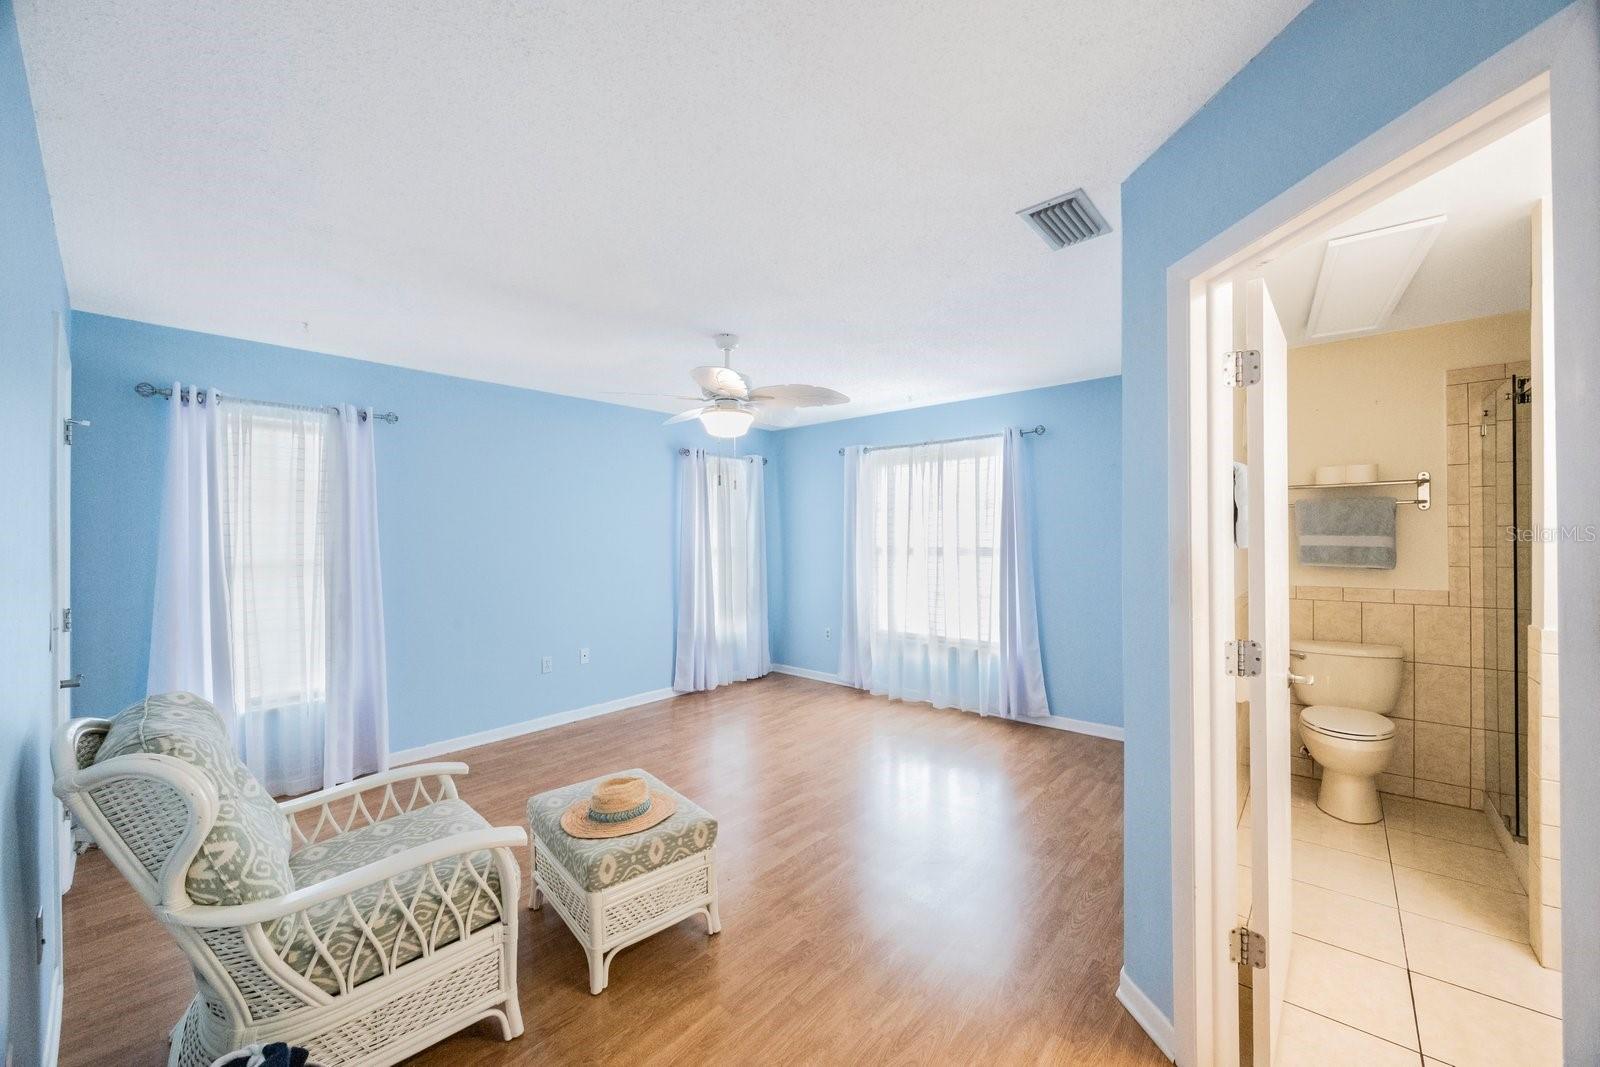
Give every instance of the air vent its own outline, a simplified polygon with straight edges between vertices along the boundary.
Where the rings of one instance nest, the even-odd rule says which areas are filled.
[[[1054,249],[1059,249],[1108,233],[1110,228],[1081,188],[1018,212],[1045,240]]]

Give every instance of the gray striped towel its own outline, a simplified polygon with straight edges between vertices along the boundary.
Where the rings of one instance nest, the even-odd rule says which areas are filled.
[[[1298,501],[1294,507],[1300,564],[1309,566],[1378,569],[1393,569],[1396,564],[1396,502],[1394,498],[1381,496],[1352,496],[1348,497]]]

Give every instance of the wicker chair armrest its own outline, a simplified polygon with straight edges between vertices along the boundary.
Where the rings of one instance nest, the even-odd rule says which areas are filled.
[[[465,776],[469,773],[468,765],[460,762],[439,762],[399,767],[356,779],[350,782],[279,802],[279,807],[286,815],[313,809],[367,791],[421,778],[434,777],[444,779]]]
[[[416,765],[392,769],[279,803],[279,810],[289,822],[296,849],[366,825],[378,823],[441,800],[459,798],[453,779],[469,772],[464,763],[447,762]]]
[[[271,923],[327,902],[351,896],[359,891],[412,871],[430,867],[440,861],[486,851],[517,848],[527,845],[527,833],[522,827],[492,827],[421,844],[323,881],[299,888],[281,897],[246,904],[219,907],[192,905],[174,908],[156,907],[159,917],[169,924],[197,929],[219,929]],[[516,870],[516,860],[510,859],[512,869]]]

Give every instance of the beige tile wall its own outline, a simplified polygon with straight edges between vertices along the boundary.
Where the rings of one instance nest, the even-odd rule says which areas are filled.
[[[1472,720],[1472,674],[1471,610],[1464,591],[1455,603],[1451,591],[1323,586],[1295,586],[1291,602],[1291,637],[1392,644],[1404,649],[1405,671],[1401,695],[1395,711],[1396,743],[1389,767],[1378,779],[1381,791],[1466,807],[1473,807]],[[1291,756],[1294,773],[1315,778],[1319,772],[1302,751],[1295,731]]]
[[[1560,921],[1560,820],[1559,709],[1557,678],[1557,631],[1530,627],[1527,634],[1529,652],[1528,671],[1530,750],[1530,781],[1528,841],[1530,862],[1528,886],[1530,938],[1536,954],[1546,967],[1561,968]]]

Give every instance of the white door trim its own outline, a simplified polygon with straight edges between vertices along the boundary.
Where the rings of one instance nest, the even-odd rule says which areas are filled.
[[[1231,835],[1217,831],[1230,817],[1234,780],[1216,781],[1215,766],[1232,766],[1234,754],[1213,751],[1215,716],[1233,717],[1233,707],[1214,707],[1209,677],[1221,664],[1211,629],[1212,607],[1208,565],[1213,547],[1208,524],[1209,496],[1232,488],[1207,485],[1207,390],[1218,386],[1206,370],[1208,283],[1276,249],[1292,246],[1460,158],[1552,106],[1552,80],[1556,106],[1600,121],[1600,101],[1586,77],[1561,78],[1558,72],[1597,62],[1592,26],[1598,0],[1580,0],[1342,154],[1170,267],[1167,273],[1168,378],[1169,384],[1170,674],[1175,1060],[1186,1067],[1213,1067],[1233,992],[1217,985],[1214,953],[1225,953],[1225,931],[1215,919],[1219,893],[1231,900],[1235,871]],[[1554,154],[1555,168],[1570,167],[1574,174],[1555,178],[1558,187],[1576,177],[1600,188],[1600,154],[1591,142]],[[1581,268],[1586,251],[1557,242],[1555,273]],[[1600,336],[1565,336],[1560,343],[1568,351],[1596,351]]]

